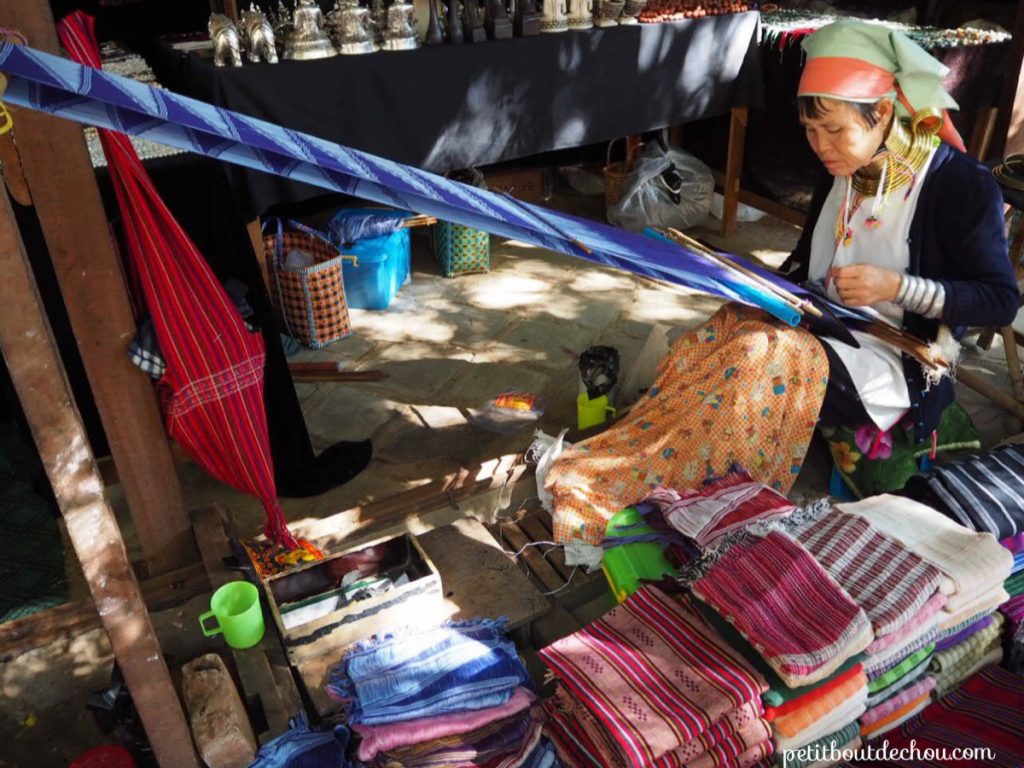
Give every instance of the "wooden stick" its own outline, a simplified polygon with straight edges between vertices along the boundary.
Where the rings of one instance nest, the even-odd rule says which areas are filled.
[[[733,269],[753,280],[790,304],[799,312],[806,312],[820,318],[823,314],[815,305],[776,285],[757,273],[698,242],[694,239],[673,228],[667,228],[668,235],[678,242],[713,258],[724,265]]]
[[[434,217],[423,215],[417,215],[404,219],[402,222],[402,228],[408,228],[433,225],[437,223],[438,220]]]
[[[382,381],[390,375],[382,371],[367,371],[347,372],[343,371],[299,372],[292,371],[293,381],[304,383],[329,382],[345,382],[349,383]]]
[[[342,370],[342,363],[339,361],[306,361],[302,362],[288,362],[289,371],[293,374],[300,373],[316,373],[329,372],[334,373]]]

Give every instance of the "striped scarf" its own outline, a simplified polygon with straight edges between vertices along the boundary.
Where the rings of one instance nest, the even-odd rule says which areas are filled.
[[[741,767],[752,765],[772,753],[771,732],[764,720],[759,717],[756,703],[751,703],[725,714],[717,723],[698,737],[648,764],[652,768],[712,768],[724,765]],[[627,765],[626,758],[596,717],[565,688],[559,685],[555,695],[544,705],[548,715],[548,733],[566,766],[591,766],[598,768]]]
[[[935,468],[922,480],[942,503],[944,513],[971,530],[989,532],[1001,539],[1015,536],[1024,530],[1024,445],[1008,445],[983,454],[969,456]],[[911,487],[911,492],[921,484],[919,479]]]
[[[612,749],[622,753],[624,766],[648,766],[708,733],[728,712],[755,703],[760,717],[760,694],[767,688],[765,681],[684,601],[673,600],[653,587],[644,587],[596,622],[540,651],[539,656],[576,700],[597,719]]]
[[[798,533],[796,538],[832,576],[865,612],[871,622],[876,638],[895,632],[915,615],[938,589],[942,573],[894,540],[874,530],[867,521],[854,515],[834,514],[812,524]]]
[[[804,548],[787,536],[773,530],[755,544],[732,547],[702,580],[693,585],[693,593],[725,618],[757,649],[790,688],[824,680],[849,658],[863,650],[873,638],[870,624],[865,614]]]

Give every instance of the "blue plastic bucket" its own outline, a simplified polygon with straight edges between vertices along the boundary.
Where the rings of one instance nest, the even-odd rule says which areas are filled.
[[[410,278],[411,272],[410,258],[411,254],[409,229],[404,228],[383,236],[359,240],[341,245],[341,253],[357,257],[358,266],[347,260],[343,264],[343,275],[346,299],[349,307],[373,310],[386,310],[399,290]],[[334,220],[347,217],[379,212],[373,209],[344,209],[335,215]],[[404,218],[411,215],[405,212],[379,211],[382,216]]]

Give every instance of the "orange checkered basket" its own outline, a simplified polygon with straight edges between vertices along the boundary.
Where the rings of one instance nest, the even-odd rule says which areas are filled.
[[[299,222],[276,219],[276,232],[274,219],[264,222],[264,255],[268,269],[271,297],[276,311],[291,336],[306,347],[320,349],[348,336],[351,332],[348,308],[345,296],[342,267],[345,258],[355,262],[357,257],[342,255],[326,237]],[[287,255],[295,249],[312,257],[315,263],[310,266],[286,266]]]

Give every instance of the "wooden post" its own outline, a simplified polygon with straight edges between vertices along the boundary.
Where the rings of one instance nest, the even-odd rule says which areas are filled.
[[[1024,151],[1024,78],[1021,77],[1024,60],[1024,3],[1018,3],[1010,54],[1004,74],[1003,88],[998,108],[998,116],[995,129],[995,140],[992,149],[992,154],[1000,157]]]
[[[735,107],[731,109],[728,146],[723,193],[722,235],[728,237],[735,230],[740,190],[740,179],[742,170],[746,129],[750,110],[746,107]]]
[[[15,110],[15,138],[25,177],[41,224],[83,363],[124,490],[149,574],[168,572],[195,559],[191,527],[151,381],[128,359],[127,348],[137,329],[80,125],[26,109]],[[47,0],[0,0],[0,24],[22,31],[35,48],[55,53],[59,52],[53,19]]]
[[[0,296],[4,309],[0,316],[0,346],[77,555],[116,658],[159,764],[164,768],[199,768],[187,723],[172,682],[113,513],[103,494],[103,485],[44,310],[6,191],[0,192]]]

